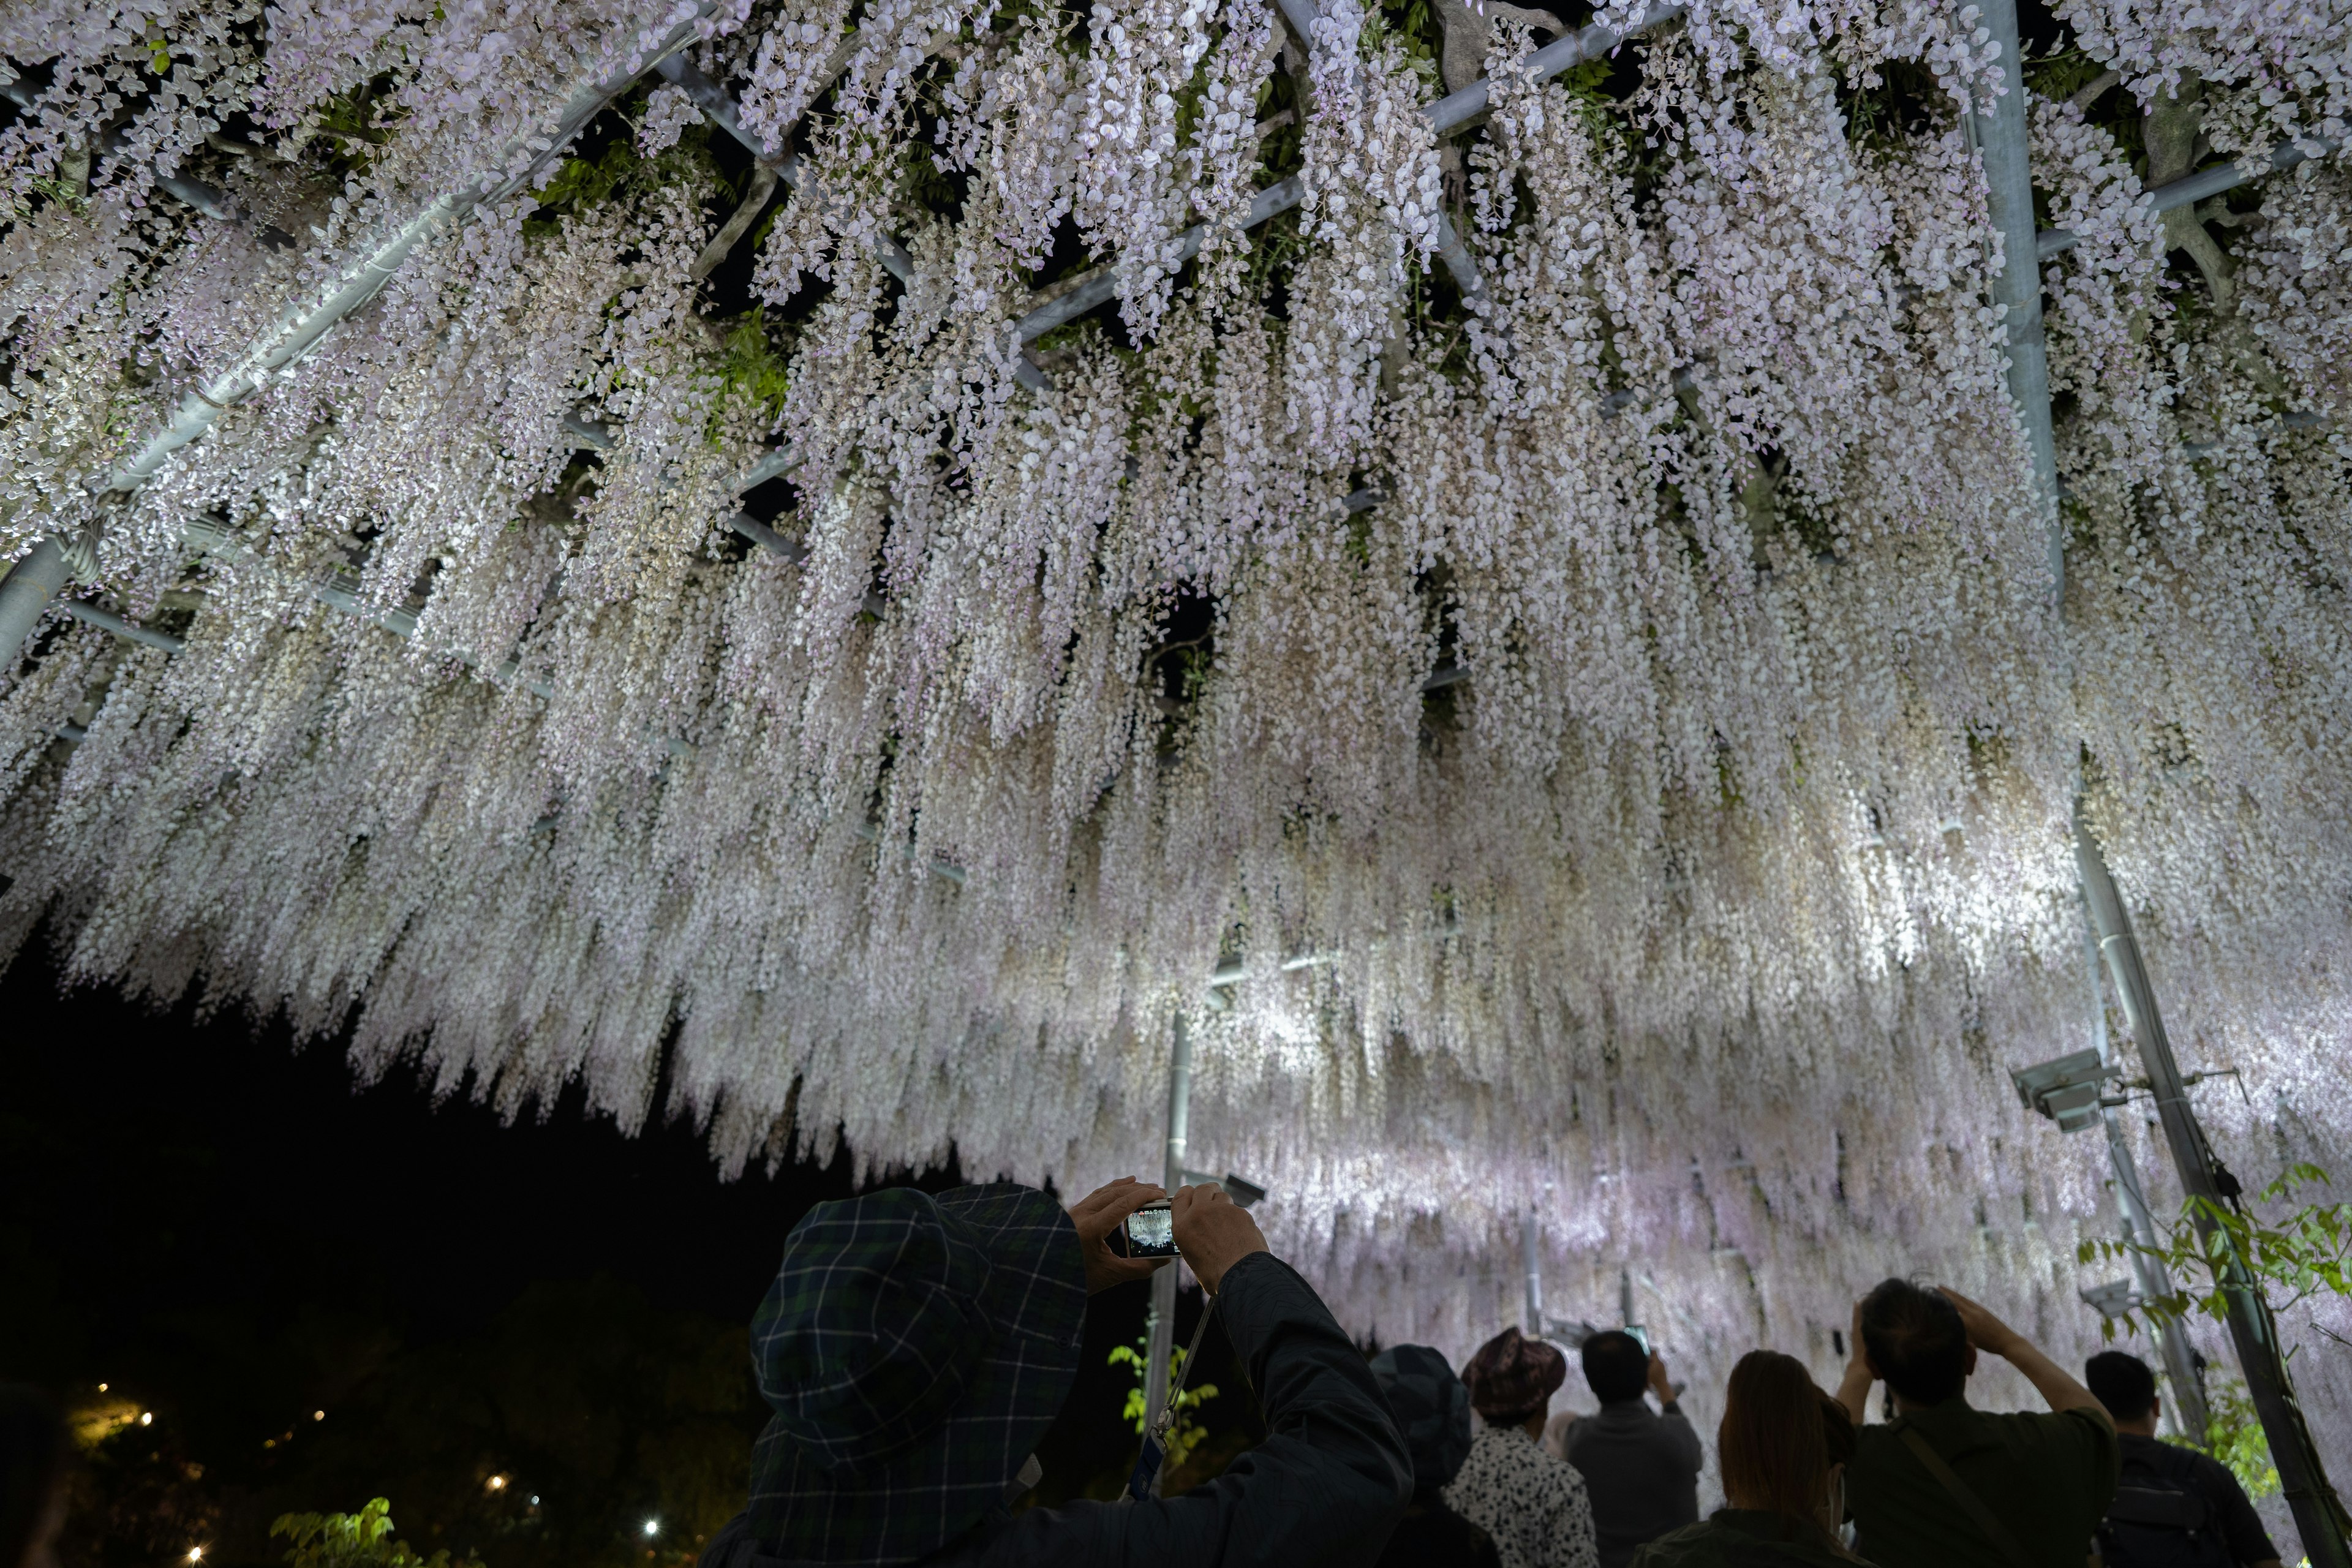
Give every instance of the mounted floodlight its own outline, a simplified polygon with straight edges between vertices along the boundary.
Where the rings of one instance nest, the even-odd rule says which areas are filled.
[[[1246,1211],[1267,1196],[1267,1189],[1263,1185],[1229,1173],[1220,1176],[1211,1173],[1185,1170],[1182,1180],[1188,1184],[1215,1184],[1220,1186],[1238,1207]]]
[[[2096,1049],[2085,1049],[2046,1062],[2011,1071],[2021,1101],[2028,1108],[2055,1121],[2063,1132],[2081,1131],[2098,1122],[2103,1084],[2111,1072]]]
[[[2077,1295],[2106,1319],[2122,1319],[2142,1305],[2142,1299],[2130,1279],[2117,1279],[2096,1285],[2080,1288]]]
[[[1556,1319],[1546,1319],[1544,1339],[1570,1350],[1578,1350],[1589,1339],[1601,1331],[1584,1321],[1571,1321]]]

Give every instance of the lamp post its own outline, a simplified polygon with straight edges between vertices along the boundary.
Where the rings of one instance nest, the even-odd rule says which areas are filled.
[[[2244,1259],[2231,1248],[2221,1279],[2229,1327],[2253,1406],[2260,1420],[2306,1554],[2315,1568],[2352,1568],[2342,1504],[2332,1489],[2287,1375],[2285,1354],[2265,1297]],[[2216,1205],[2236,1194],[2234,1182],[2226,1194],[2217,1175],[2217,1163],[2189,1104],[2131,924],[2106,864],[2078,808],[2074,823],[2076,858],[2100,951],[2137,1047],[2182,1186],[2188,1197]],[[2194,1216],[2199,1237],[2210,1248],[2220,1227],[2201,1204]]]
[[[2170,1296],[2173,1285],[2165,1264],[2153,1253],[2158,1235],[2118,1109],[2103,1099],[2100,1106],[2122,1230],[2132,1249],[2129,1256],[2142,1301]],[[2201,1447],[2207,1441],[2210,1415],[2195,1351],[2183,1322],[2161,1322],[2151,1318],[2148,1323],[2170,1384],[2172,1418],[2184,1437]],[[2095,936],[2085,928],[2085,953],[2098,1054],[2110,1070],[2118,1068],[2099,981],[2098,946]]]
[[[2060,510],[2024,88],[2020,64],[2023,59],[2015,0],[1979,0],[1980,20],[2010,79],[2002,96],[1967,120],[1968,137],[1982,154],[1990,220],[2003,235],[2004,269],[1990,281],[1992,298],[2006,308],[2008,389],[2026,437],[2036,495],[2045,516],[2054,621],[2063,623],[2064,531]],[[2231,1259],[2226,1293],[2232,1338],[2307,1555],[2315,1568],[2352,1568],[2342,1508],[2329,1486],[2286,1379],[2285,1365],[2266,1306],[2242,1259]],[[2072,832],[2078,870],[2100,946],[2147,1071],[2183,1188],[2192,1197],[2220,1198],[2210,1152],[2189,1108],[2137,943],[2100,847],[2083,819],[2078,794]]]

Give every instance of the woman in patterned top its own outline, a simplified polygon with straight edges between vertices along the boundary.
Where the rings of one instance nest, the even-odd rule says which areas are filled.
[[[1508,1328],[1480,1349],[1463,1371],[1478,1419],[1469,1455],[1444,1496],[1455,1510],[1482,1526],[1497,1542],[1504,1568],[1597,1568],[1598,1560],[1591,1512],[1583,1479],[1579,1472],[1538,1446],[1550,1397],[1565,1380],[1567,1363],[1562,1352],[1546,1342],[1525,1339],[1517,1328]]]

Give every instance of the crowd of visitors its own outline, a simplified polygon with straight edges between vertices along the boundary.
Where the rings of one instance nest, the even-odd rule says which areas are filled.
[[[1597,1414],[1547,1421],[1569,1369],[1560,1348],[1506,1328],[1456,1371],[1431,1347],[1397,1344],[1366,1361],[1300,1276],[1272,1256],[1255,1221],[1213,1184],[1179,1189],[1171,1202],[1177,1247],[1210,1295],[1259,1401],[1269,1436],[1210,1482],[1178,1495],[1024,1507],[1040,1476],[1033,1453],[1074,1376],[1086,1296],[1165,1262],[1117,1256],[1108,1243],[1129,1214],[1164,1194],[1130,1178],[1098,1190],[1064,1214],[1042,1193],[1006,1184],[929,1196],[901,1188],[820,1207],[796,1226],[752,1337],[762,1388],[776,1414],[756,1450],[751,1504],[704,1555],[700,1568],[790,1568],[816,1563],[1228,1565],[1380,1564],[1389,1568],[2084,1568],[2097,1552],[2108,1568],[2277,1568],[2276,1554],[2225,1468],[2155,1441],[2155,1386],[2145,1364],[2114,1352],[2093,1360],[2088,1389],[1987,1310],[1951,1289],[1886,1279],[1855,1305],[1845,1374],[1832,1395],[1794,1357],[1758,1349],[1733,1368],[1716,1442],[1726,1507],[1698,1517],[1703,1450],[1661,1356],[1622,1330],[1590,1334],[1577,1348]],[[1979,1412],[1966,1388],[1981,1354],[2004,1358],[2039,1392],[2047,1411]],[[1892,1418],[1867,1423],[1867,1396],[1883,1382]]]
[[[2147,1364],[2116,1351],[2093,1357],[2080,1383],[1992,1313],[1953,1289],[1888,1279],[1854,1306],[1848,1364],[1833,1395],[1793,1356],[1756,1349],[1733,1367],[1715,1440],[1726,1507],[1698,1518],[1702,1448],[1661,1358],[1622,1330],[1591,1334],[1578,1349],[1598,1414],[1547,1422],[1569,1368],[1560,1348],[1506,1328],[1456,1372],[1438,1351],[1406,1343],[1366,1359],[1299,1274],[1271,1254],[1255,1221],[1214,1184],[1180,1188],[1171,1204],[1177,1247],[1206,1291],[1257,1396],[1268,1435],[1210,1482],[1177,1495],[1028,1507],[1041,1473],[1034,1452],[1075,1381],[1087,1297],[1167,1263],[1114,1251],[1110,1238],[1161,1189],[1128,1178],[1065,1210],[1047,1194],[1007,1183],[931,1194],[899,1187],[816,1207],[795,1226],[751,1334],[758,1379],[772,1415],[753,1450],[749,1504],[705,1550],[698,1568],[813,1568],[816,1564],[951,1564],[958,1568],[1380,1564],[1405,1568],[2279,1568],[2279,1555],[2229,1469],[2202,1454],[2157,1440],[2158,1388]],[[52,1568],[67,1448],[56,1410],[26,1391],[0,1388],[0,1568]],[[1982,1354],[2003,1358],[2035,1388],[2047,1411],[1980,1412],[1966,1392]],[[1884,1383],[1892,1417],[1868,1424],[1867,1400]]]

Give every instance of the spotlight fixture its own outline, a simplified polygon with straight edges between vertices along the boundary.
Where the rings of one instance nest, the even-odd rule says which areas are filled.
[[[2142,1305],[2142,1300],[2129,1279],[2117,1279],[2096,1285],[2080,1288],[2077,1292],[2081,1300],[2099,1312],[2105,1319],[2121,1319]]]
[[[2020,1100],[2027,1108],[2056,1122],[2062,1133],[2084,1131],[2098,1122],[2103,1084],[2113,1073],[2095,1049],[2085,1049],[2053,1060],[2011,1071]]]
[[[1210,1173],[1187,1170],[1181,1175],[1187,1185],[1213,1184],[1220,1186],[1238,1207],[1247,1210],[1265,1199],[1268,1191],[1264,1185],[1248,1180],[1230,1172],[1221,1176]]]

